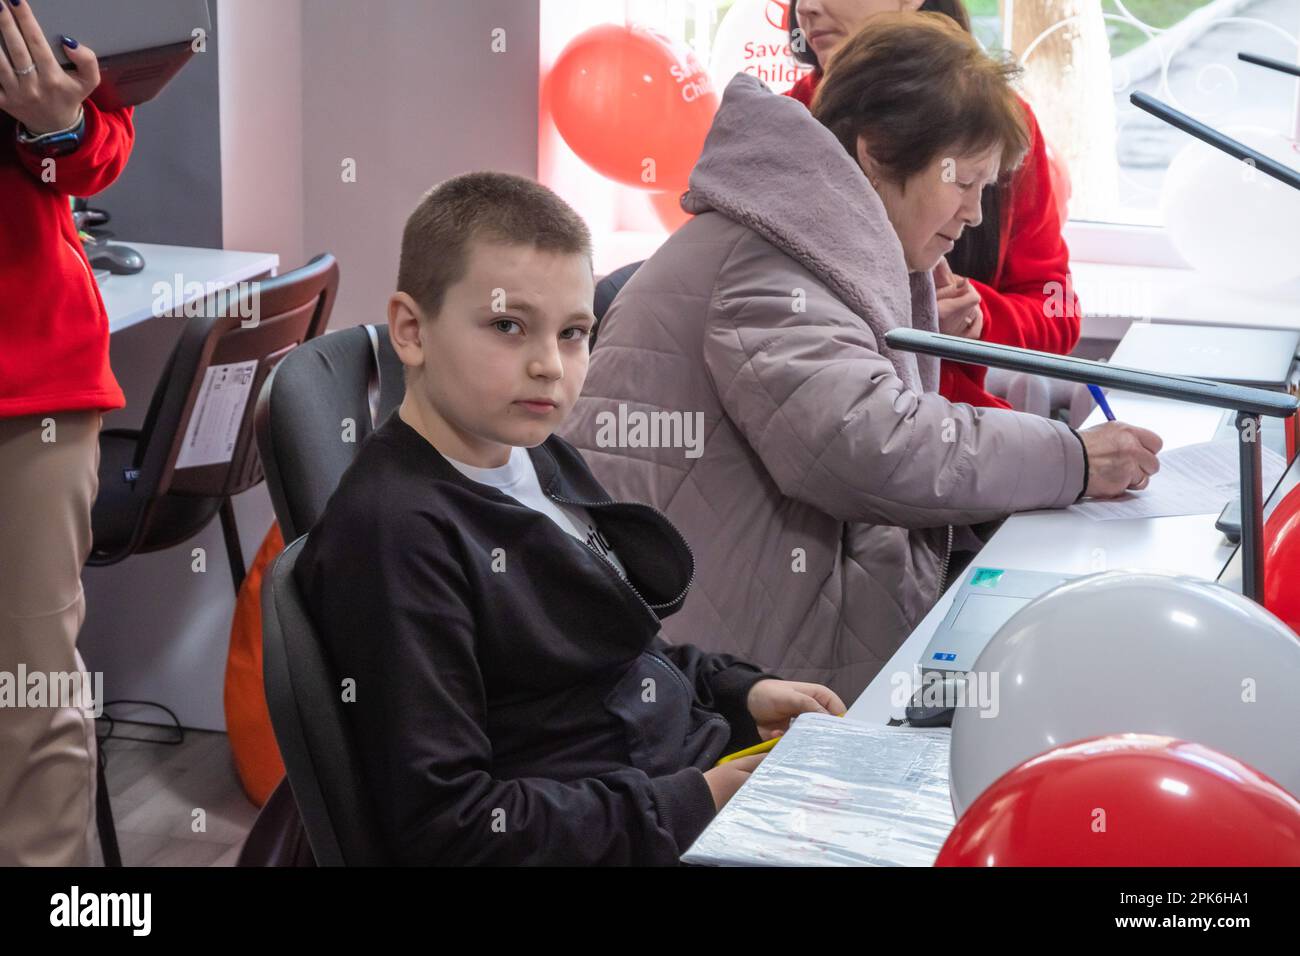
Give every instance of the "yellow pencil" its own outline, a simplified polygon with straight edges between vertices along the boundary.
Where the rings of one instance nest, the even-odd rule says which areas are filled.
[[[714,766],[720,766],[736,759],[767,752],[771,750],[782,737],[779,736],[720,758]]]
[[[784,735],[780,735],[771,739],[720,758],[714,766],[718,766],[740,758],[768,752],[782,739]],[[836,716],[842,717],[845,715],[841,714]]]

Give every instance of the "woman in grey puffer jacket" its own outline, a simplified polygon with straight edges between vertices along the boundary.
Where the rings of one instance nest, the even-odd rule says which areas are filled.
[[[932,269],[963,230],[980,222],[980,189],[1021,158],[1027,141],[1008,66],[988,58],[969,35],[938,14],[877,16],[836,54],[811,112],[745,74],[730,82],[681,205],[696,216],[667,240],[627,283],[603,321],[583,395],[561,433],[581,449],[599,479],[615,497],[654,503],[683,530],[696,553],[697,580],[682,611],[664,624],[665,638],[732,653],[793,679],[826,683],[849,702],[861,691],[940,596],[952,550],[981,547],[969,526],[1025,510],[1065,507],[1084,495],[1111,496],[1143,486],[1157,467],[1158,436],[1119,422],[1077,433],[1061,422],[1011,411],[950,403],[937,392],[937,359],[889,350],[883,336],[892,327],[938,330]]]

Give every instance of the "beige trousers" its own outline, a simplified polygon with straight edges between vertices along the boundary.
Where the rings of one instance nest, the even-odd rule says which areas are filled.
[[[75,645],[86,610],[80,575],[92,543],[91,509],[98,490],[100,411],[74,411],[0,419],[0,681],[6,673],[14,687],[24,665],[30,687],[31,674],[67,674],[85,670]],[[0,865],[87,865],[94,826],[96,744],[93,717],[76,707],[61,706],[47,696],[43,707],[19,706],[0,697]]]

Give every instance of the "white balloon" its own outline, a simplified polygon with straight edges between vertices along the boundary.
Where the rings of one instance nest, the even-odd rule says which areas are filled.
[[[1245,163],[1195,140],[1174,157],[1163,182],[1161,204],[1166,230],[1176,249],[1194,269],[1231,288],[1255,291],[1277,287],[1300,277],[1300,192]],[[1280,163],[1300,170],[1300,144],[1278,132],[1259,127],[1228,127],[1223,132]]]
[[[725,15],[716,32],[710,56],[709,72],[718,90],[724,90],[736,73],[742,72],[757,76],[776,93],[784,93],[809,69],[793,60],[788,32],[780,28],[782,17],[788,10],[788,4],[770,0],[738,0]]]
[[[1025,760],[1081,739],[1119,733],[1157,734],[1199,743],[1241,760],[1272,779],[1296,797],[1300,794],[1300,641],[1286,625],[1251,600],[1209,581],[1146,571],[1110,572],[1072,580],[1023,607],[1004,624],[975,662],[974,669],[994,691],[993,706],[957,707],[953,720],[950,765],[951,796],[957,817],[995,780]]]

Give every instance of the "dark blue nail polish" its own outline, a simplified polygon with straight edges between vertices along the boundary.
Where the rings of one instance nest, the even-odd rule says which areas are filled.
[[[22,1],[23,0],[11,0],[11,5],[16,7],[20,5]]]
[[[66,35],[60,35],[61,42],[70,49],[76,49],[79,45],[78,41]]]

